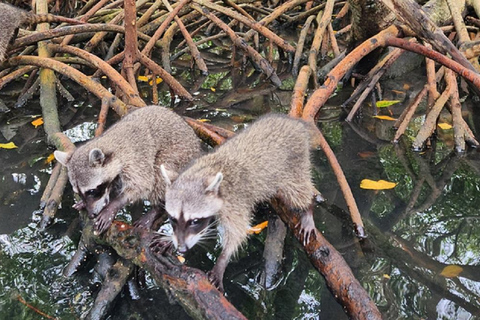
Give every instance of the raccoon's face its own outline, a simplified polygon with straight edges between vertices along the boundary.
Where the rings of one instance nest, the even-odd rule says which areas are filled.
[[[167,188],[165,198],[165,208],[168,214],[173,230],[172,241],[179,253],[185,253],[200,241],[209,237],[213,231],[213,226],[217,215],[224,205],[219,190],[223,175],[219,172],[216,176],[211,178],[206,181],[202,179],[198,180],[189,180],[180,178],[173,183],[167,181]]]
[[[95,148],[84,154],[83,150],[65,159],[60,151],[55,151],[55,156],[59,162],[67,166],[69,178],[74,192],[79,194],[85,205],[90,217],[92,218],[99,214],[104,207],[109,204],[110,200],[118,195],[121,191],[121,187],[120,172],[110,163],[110,159],[99,149]]]

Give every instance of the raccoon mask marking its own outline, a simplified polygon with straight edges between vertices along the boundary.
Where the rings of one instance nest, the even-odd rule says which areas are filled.
[[[173,229],[172,242],[179,253],[185,253],[201,240],[207,239],[211,232],[214,232],[213,227],[217,213],[219,212],[223,205],[223,201],[219,193],[221,183],[223,179],[223,174],[219,172],[205,184],[189,184],[184,181],[181,185],[175,184],[175,180],[178,176],[177,173],[166,169],[164,165],[161,165],[161,172],[167,187],[166,190],[166,209]]]
[[[110,157],[97,148],[95,148],[89,151],[87,165],[83,164],[83,169],[79,174],[75,174],[69,167],[79,164],[71,164],[71,159],[72,153],[63,152],[58,150],[54,152],[54,156],[60,163],[68,168],[69,178],[71,182],[74,192],[78,194],[81,198],[83,203],[77,204],[76,208],[86,208],[90,218],[94,217],[114,198],[121,192],[121,179],[118,173],[115,177],[109,179],[103,173],[109,161]]]

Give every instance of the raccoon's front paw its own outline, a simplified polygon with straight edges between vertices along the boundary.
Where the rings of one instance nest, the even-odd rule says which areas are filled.
[[[85,201],[81,200],[77,202],[71,207],[79,211],[85,209],[86,207]]]
[[[207,272],[207,276],[209,280],[220,292],[224,293],[223,280],[223,275],[221,278],[215,271],[215,269],[210,270],[212,271]]]
[[[173,251],[173,243],[165,237],[159,234],[155,234],[152,238],[152,240],[149,246],[151,250],[154,254],[161,255],[165,255],[168,251],[168,253],[172,253]]]
[[[300,220],[296,226],[296,228],[300,228],[300,234],[303,235],[303,245],[306,246],[310,242],[310,238],[314,233],[315,235],[315,226],[313,218],[313,216],[307,212],[305,212],[305,213],[301,215]]]
[[[99,214],[94,220],[94,232],[97,236],[105,232],[111,225],[113,221],[115,215],[104,213],[106,214]]]

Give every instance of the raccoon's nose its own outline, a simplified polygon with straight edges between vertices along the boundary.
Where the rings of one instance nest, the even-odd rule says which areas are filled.
[[[177,249],[177,251],[181,254],[185,254],[188,250],[187,246],[184,243],[183,245],[179,245]]]

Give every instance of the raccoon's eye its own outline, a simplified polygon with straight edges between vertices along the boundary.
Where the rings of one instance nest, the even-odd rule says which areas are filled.
[[[94,197],[98,195],[98,193],[99,193],[97,189],[92,189],[87,191],[86,190],[85,195],[88,197]]]
[[[190,226],[196,226],[200,224],[201,220],[204,220],[202,219],[194,219],[189,221]]]

